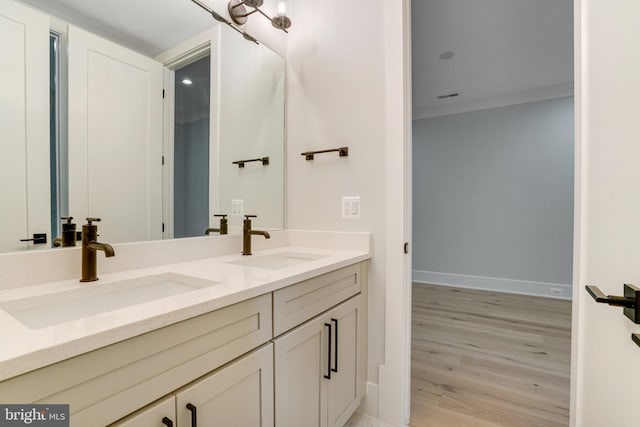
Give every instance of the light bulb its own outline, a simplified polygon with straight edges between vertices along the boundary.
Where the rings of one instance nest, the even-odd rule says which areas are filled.
[[[187,86],[192,85],[193,81],[188,78],[186,78],[182,80],[182,83]]]
[[[277,16],[286,16],[286,2],[284,1],[279,1],[278,3],[278,7]]]

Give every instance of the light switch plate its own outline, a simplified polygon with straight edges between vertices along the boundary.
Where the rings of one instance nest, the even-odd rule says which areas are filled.
[[[244,203],[242,199],[233,199],[231,205],[231,215],[234,216],[243,216],[244,214]]]
[[[360,211],[361,213],[360,204],[360,196],[343,196],[342,199],[341,210],[343,219],[360,219]]]

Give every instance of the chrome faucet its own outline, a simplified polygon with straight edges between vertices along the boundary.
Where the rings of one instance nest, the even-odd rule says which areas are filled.
[[[243,222],[243,246],[242,255],[252,255],[251,250],[251,235],[261,235],[268,239],[271,237],[267,231],[256,230],[252,230],[251,218],[256,218],[256,215],[245,215],[245,218]]]
[[[214,217],[220,217],[220,221],[219,228],[209,228],[205,230],[205,235],[209,235],[212,232],[219,232],[220,235],[224,235],[228,234],[228,224],[227,215],[225,214],[214,214]]]
[[[114,248],[111,245],[97,242],[97,226],[92,224],[92,222],[98,222],[102,220],[99,218],[86,218],[88,223],[82,226],[82,273],[80,281],[83,282],[90,282],[98,280],[97,273],[97,262],[96,251],[103,251],[106,257],[111,257],[115,256]]]

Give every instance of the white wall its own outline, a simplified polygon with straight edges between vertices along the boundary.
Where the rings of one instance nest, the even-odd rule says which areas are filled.
[[[385,99],[384,6],[382,1],[296,0],[291,9],[292,26],[288,35],[287,56],[287,162],[286,170],[287,228],[347,231],[368,231],[373,233],[373,255],[369,279],[369,380],[378,383],[378,365],[384,362],[385,298],[385,113]],[[361,220],[341,220],[341,196],[361,196]],[[308,150],[335,148],[348,145],[350,152],[349,157],[338,157],[337,153],[319,155],[312,161],[307,161],[299,154]]]
[[[213,158],[220,177],[211,179],[215,184],[213,209],[215,213],[231,214],[231,200],[244,200],[244,213],[259,216],[254,221],[255,229],[283,229],[284,207],[284,124],[285,60],[270,49],[248,42],[226,26],[221,26],[217,57],[212,65],[217,68],[220,77],[216,95],[219,124],[214,131],[219,133],[214,140],[218,142]],[[247,163],[243,169],[232,163],[232,161],[269,157],[269,165],[264,165],[260,162]],[[241,230],[243,217],[229,215],[230,232]],[[218,227],[218,221],[210,217],[212,227]]]
[[[550,296],[552,289],[558,289],[555,296],[570,298],[572,274],[574,113],[573,97],[569,97],[414,121],[413,264],[415,280]]]

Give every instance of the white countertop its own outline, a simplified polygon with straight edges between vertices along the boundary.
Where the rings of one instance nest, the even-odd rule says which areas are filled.
[[[320,259],[308,261],[299,265],[273,270],[232,264],[228,262],[249,258],[238,255],[228,255],[99,275],[99,282],[81,283],[76,279],[0,290],[0,303],[27,297],[50,294],[93,286],[99,286],[124,280],[165,273],[174,273],[217,282],[215,285],[83,318],[36,329],[30,329],[5,311],[0,311],[0,381],[130,338],[178,322],[285,287],[321,274],[371,258],[370,252],[361,250],[335,250],[310,247],[285,246],[279,248],[255,251],[253,257],[289,252],[324,255]]]

